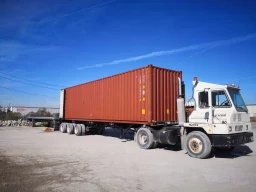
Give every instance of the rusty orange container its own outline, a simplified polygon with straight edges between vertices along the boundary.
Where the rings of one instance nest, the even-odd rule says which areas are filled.
[[[94,81],[67,88],[64,91],[64,119],[67,120],[90,121],[101,122],[126,123],[131,124],[150,124],[153,122],[164,122],[177,121],[177,106],[176,102],[178,95],[178,77],[182,79],[182,72],[156,67],[157,66],[148,65],[148,66],[118,74]]]

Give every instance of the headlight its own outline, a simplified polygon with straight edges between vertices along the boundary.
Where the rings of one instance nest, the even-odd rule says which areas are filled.
[[[243,129],[243,125],[236,125],[235,127],[235,131],[242,131]]]

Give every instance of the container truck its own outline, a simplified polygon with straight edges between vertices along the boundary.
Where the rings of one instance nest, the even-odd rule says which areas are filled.
[[[193,100],[194,106],[189,108],[185,108],[185,84],[182,78],[182,71],[175,71],[170,69],[166,69],[151,65],[144,67],[74,86],[63,89],[60,94],[60,123],[59,130],[63,133],[74,134],[78,136],[94,134],[103,134],[106,127],[120,128],[121,132],[121,139],[125,130],[134,130],[134,140],[141,149],[150,149],[154,148],[159,144],[175,145],[180,144],[182,149],[186,150],[190,157],[203,159],[209,156],[213,148],[225,148],[230,151],[237,145],[253,142],[253,135],[250,120],[246,106],[240,92],[240,88],[233,85],[221,85],[199,81],[196,76],[193,80]]]

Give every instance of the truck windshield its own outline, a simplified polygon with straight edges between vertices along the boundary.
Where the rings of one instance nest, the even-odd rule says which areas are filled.
[[[247,109],[245,104],[239,91],[240,90],[229,88],[228,87],[228,91],[233,102],[238,112],[248,112],[248,109]]]

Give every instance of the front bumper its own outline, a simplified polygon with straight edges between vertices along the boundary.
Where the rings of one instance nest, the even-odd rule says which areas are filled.
[[[221,134],[215,135],[211,135],[210,138],[212,142],[212,146],[217,147],[231,147],[236,145],[241,144],[249,143],[254,141],[253,137],[253,133],[251,132],[245,132],[243,133],[232,134],[228,134],[220,135]]]

